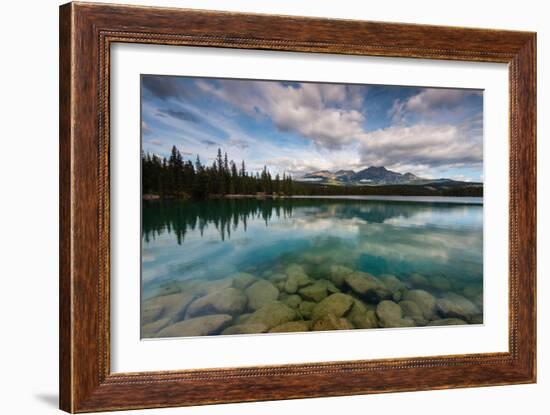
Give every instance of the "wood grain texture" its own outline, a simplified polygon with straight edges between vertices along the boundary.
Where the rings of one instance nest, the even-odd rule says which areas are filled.
[[[535,277],[536,261],[536,37],[534,33],[387,23],[260,15],[79,3],[70,3],[60,8],[60,407],[69,412],[80,412],[326,396],[535,382],[536,370]],[[109,312],[109,228],[109,91],[110,45],[117,42],[255,49],[509,63],[510,75],[510,315],[509,352],[455,356],[300,364],[277,366],[137,373],[110,373]]]

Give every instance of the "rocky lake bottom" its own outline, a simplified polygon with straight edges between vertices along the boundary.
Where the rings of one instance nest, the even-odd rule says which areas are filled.
[[[483,324],[483,304],[482,285],[473,283],[459,284],[441,276],[426,277],[417,273],[411,275],[404,281],[389,273],[376,276],[341,265],[332,265],[322,271],[314,265],[291,264],[255,275],[250,272],[240,272],[214,281],[189,280],[165,285],[158,295],[143,302],[141,315],[142,337],[146,338],[185,337],[189,336],[249,334],[405,327]]]
[[[456,198],[452,200],[367,200],[355,199],[220,200],[198,201],[148,201],[143,204],[141,338],[152,338],[386,328],[478,324],[483,323],[483,205],[475,200]]]

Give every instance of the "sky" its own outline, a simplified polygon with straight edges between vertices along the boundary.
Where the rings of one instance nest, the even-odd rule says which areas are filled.
[[[286,172],[296,178],[317,170],[337,171],[341,169],[358,171],[369,166],[382,166],[401,173],[410,172],[424,178],[446,178],[469,181],[483,181],[483,93],[479,90],[411,87],[380,85],[335,84],[286,81],[273,81],[141,75],[141,120],[142,150],[166,157],[174,144],[186,159],[195,160],[198,154],[203,164],[211,164],[219,148],[238,164],[244,159],[248,171],[260,171],[265,165],[273,174]]]

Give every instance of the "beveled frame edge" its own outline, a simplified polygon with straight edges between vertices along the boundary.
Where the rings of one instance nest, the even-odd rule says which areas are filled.
[[[313,397],[536,382],[536,377],[536,87],[536,33],[358,21],[247,14],[149,7],[78,3],[70,3],[60,6],[60,408],[69,412],[82,412]],[[315,363],[275,366],[116,374],[109,373],[109,72],[110,45],[115,42],[220,47],[475,61],[509,63],[510,85],[510,321],[509,352],[399,359]]]

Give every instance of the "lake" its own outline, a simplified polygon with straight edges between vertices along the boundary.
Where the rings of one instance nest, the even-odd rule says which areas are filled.
[[[300,311],[301,303],[313,303],[312,308],[335,293],[343,303],[353,302],[344,314],[332,313],[336,320],[319,324],[315,330],[362,328],[368,323],[354,323],[350,315],[352,307],[362,307],[361,316],[370,315],[372,328],[453,324],[479,324],[483,320],[483,207],[481,198],[405,197],[321,197],[270,199],[216,199],[199,201],[162,200],[142,202],[142,337],[165,337],[213,334],[241,334],[240,329],[227,330],[228,326],[247,325],[238,317],[257,313],[263,297],[285,304],[296,311],[293,319],[282,317],[282,331],[299,331],[314,324],[310,313]],[[212,331],[193,329],[185,320],[212,315],[230,316]],[[271,331],[272,327],[259,331],[261,321],[244,334]],[[221,290],[229,290],[222,300],[213,298]],[[233,308],[219,304],[233,296]],[[272,297],[266,294],[272,287],[278,290]],[[253,293],[253,283],[259,293]],[[260,303],[252,308],[253,300]]]

